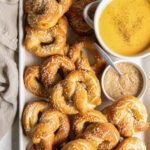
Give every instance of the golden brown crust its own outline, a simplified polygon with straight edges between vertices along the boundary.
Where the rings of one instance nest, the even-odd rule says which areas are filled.
[[[26,36],[24,44],[27,50],[28,50],[34,54],[35,55],[39,57],[47,57],[51,55],[58,54],[64,55],[64,51],[63,48],[65,47],[66,43],[66,35],[64,31],[58,26],[54,26],[53,28],[50,28],[44,31],[36,30],[32,28],[28,27],[26,27]]]
[[[79,69],[91,71],[95,70],[96,74],[101,73],[104,68],[106,64],[105,60],[103,58],[99,53],[96,48],[95,48],[93,44],[96,41],[92,38],[88,37],[80,37],[70,48],[68,53],[68,57],[76,64],[76,68]],[[93,65],[91,67],[89,62],[88,59],[85,54],[82,50],[84,49],[82,48],[86,48],[87,50],[88,51],[92,53],[94,57],[94,61],[95,61]]]
[[[60,144],[65,141],[69,134],[70,129],[70,125],[68,117],[60,112],[56,110],[49,108],[45,107],[46,104],[48,104],[41,101],[35,101],[28,105],[27,106],[24,111],[23,114],[23,125],[26,132],[31,138],[33,143],[35,144],[39,144],[40,142],[41,149],[48,150],[52,150],[52,145],[55,145]],[[40,111],[42,113],[40,117],[39,116]],[[44,104],[44,108],[43,106]]]
[[[28,104],[25,108],[23,112],[22,121],[23,126],[24,130],[26,133],[26,134],[30,136],[32,128],[36,125],[34,124],[37,124],[38,120],[38,115],[48,108],[48,103],[44,101],[40,100],[36,100],[36,101],[28,103]]]
[[[24,77],[24,83],[26,88],[33,94],[39,97],[48,98],[50,94],[50,89],[45,88],[41,81],[40,80],[41,76],[40,71],[40,66],[38,65],[34,65],[29,67],[25,70]]]
[[[91,33],[92,29],[89,26],[84,20],[83,15],[83,10],[87,4],[91,3],[92,2],[96,0],[74,0],[72,5],[67,13],[68,18],[71,26],[73,29],[74,30],[80,34],[87,34]]]
[[[52,86],[56,84],[61,80],[70,72],[74,70],[75,68],[74,64],[68,57],[60,55],[54,55],[45,60],[41,66],[39,65],[35,65],[28,67],[25,71],[24,75],[24,79],[25,87],[33,94],[40,97],[48,98],[50,95],[51,90]],[[62,74],[60,74],[59,75],[58,70],[61,69],[63,70]]]
[[[138,132],[145,131],[148,127],[149,125],[147,121],[147,112],[145,107],[143,103],[138,99],[132,96],[126,96],[117,100],[110,106],[106,108],[102,111],[110,121],[117,127],[121,135],[125,137],[129,137],[133,135]]]
[[[140,139],[133,137],[129,137],[131,138],[127,138],[121,142],[115,150],[146,150],[146,146],[145,145]]]
[[[91,72],[78,70],[73,72],[72,72],[66,76],[65,80],[64,80],[56,85],[54,87],[52,90],[50,100],[54,107],[55,108],[61,111],[66,114],[77,114],[78,112],[82,113],[86,113],[87,111],[95,108],[96,106],[101,104],[100,91],[100,85],[98,80],[94,74]]]
[[[69,26],[68,20],[67,20],[66,16],[62,16],[62,18],[60,18],[57,24],[64,32],[66,34],[67,34]]]
[[[107,120],[105,116],[99,111],[95,110],[91,110],[89,111],[85,114],[84,115],[80,114],[75,115],[73,121],[73,130],[75,135],[79,135],[79,134],[83,133],[84,129],[85,130],[87,122],[89,124],[99,122],[107,122]]]
[[[96,150],[96,147],[91,143],[83,139],[79,139],[72,141],[66,144],[61,150]]]
[[[97,150],[108,150],[112,149],[116,146],[120,139],[120,135],[116,128],[110,123],[104,122],[106,123],[93,123],[86,128],[84,132],[80,135],[79,134],[78,138],[81,138],[85,139],[90,142],[94,144],[95,146],[96,144]]]
[[[60,0],[59,2],[56,0],[51,0],[49,1],[45,0],[39,1],[41,0],[27,0],[25,3],[25,12],[28,14],[27,19],[30,26],[35,29],[40,30],[46,30],[56,25],[58,21],[68,10],[72,3],[72,0]]]
[[[74,64],[68,57],[60,55],[54,55],[52,56],[45,61],[43,63],[41,67],[41,80],[45,87],[48,87],[49,85],[53,85],[57,83],[62,79],[61,75],[58,72],[59,69],[62,69],[63,73],[64,77],[65,76],[70,72],[75,70],[75,66]]]

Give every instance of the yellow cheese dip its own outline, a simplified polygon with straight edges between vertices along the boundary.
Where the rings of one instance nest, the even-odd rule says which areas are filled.
[[[104,77],[104,88],[107,94],[114,99],[117,99],[122,97],[123,96],[135,96],[135,97],[139,96],[140,93],[143,87],[143,78],[141,72],[133,64],[125,62],[121,62],[116,64],[117,68],[123,73],[123,76],[119,76],[117,72],[111,67],[108,69]]]
[[[108,48],[117,53],[122,55],[131,56],[139,53],[145,50],[150,44],[150,2],[147,0],[112,0],[104,9],[100,17],[99,22],[99,29],[100,35],[103,41]]]

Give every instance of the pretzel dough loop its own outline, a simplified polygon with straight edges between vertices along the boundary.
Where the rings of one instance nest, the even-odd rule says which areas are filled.
[[[45,87],[48,87],[50,85],[56,84],[58,81],[62,79],[61,75],[58,72],[59,69],[62,69],[63,71],[64,76],[68,74],[70,72],[74,70],[75,70],[75,68],[74,64],[68,57],[60,55],[55,55],[53,56],[52,56],[43,63],[41,69],[41,75],[42,79],[41,79],[43,84],[44,84]]]
[[[76,64],[76,68],[79,69],[85,70],[92,71],[94,70],[96,73],[97,74],[102,71],[106,64],[105,60],[103,58],[99,53],[96,48],[95,48],[93,44],[96,41],[92,38],[86,37],[82,37],[78,39],[71,47],[68,53],[68,57]],[[83,48],[85,48],[92,53],[95,59],[95,61],[93,65],[91,67],[90,64],[84,52],[82,52]]]
[[[68,10],[72,3],[72,0],[60,0],[59,2],[56,0],[49,0],[51,1],[45,0],[27,0],[25,3],[25,12],[28,14],[27,19],[30,26],[35,29],[40,30],[46,30],[56,25],[58,21],[65,13]]]
[[[109,106],[102,111],[106,116],[118,129],[121,135],[125,137],[130,137],[134,135],[134,134],[138,132],[145,131],[148,127],[149,125],[147,121],[147,112],[145,107],[143,103],[138,99],[132,96],[126,96],[117,100],[110,106]]]
[[[44,87],[44,86],[40,80],[41,76],[40,71],[40,66],[38,65],[34,65],[29,67],[25,70],[24,77],[24,83],[26,88],[33,94],[39,97],[48,98],[50,94],[50,89]]]
[[[52,92],[50,100],[55,108],[67,114],[75,114],[79,112],[82,113],[88,112],[87,111],[95,108],[96,106],[101,104],[100,91],[100,87],[99,82],[95,75],[91,72],[83,71],[76,71],[72,72],[66,76],[65,80],[64,80],[56,85],[52,90]]]
[[[69,134],[70,128],[69,120],[67,116],[56,110],[50,109],[52,108],[43,107],[43,105],[45,106],[44,102],[36,101],[34,102],[33,102],[26,107],[23,114],[23,123],[25,130],[26,131],[30,133],[29,136],[31,137],[32,141],[34,144],[38,144],[40,143],[42,149],[47,150],[52,150],[52,145],[58,145],[65,141]],[[39,119],[39,113],[42,112],[42,113]],[[30,126],[30,120],[32,124]]]

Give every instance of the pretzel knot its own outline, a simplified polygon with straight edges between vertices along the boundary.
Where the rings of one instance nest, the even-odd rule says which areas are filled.
[[[42,97],[48,98],[50,94],[51,88],[51,86],[55,85],[58,81],[62,80],[67,74],[75,69],[75,67],[73,63],[68,57],[60,55],[54,55],[45,60],[41,66],[39,65],[34,65],[27,68],[24,75],[24,82],[27,89],[32,93],[37,96]],[[59,70],[62,70],[61,74],[60,72],[59,74]]]
[[[87,34],[91,33],[92,30],[90,26],[89,28],[89,26],[84,20],[83,15],[83,11],[86,5],[90,3],[96,1],[94,0],[74,0],[72,5],[68,12],[67,13],[68,19],[69,17],[70,24],[73,29],[80,34]],[[94,12],[93,13],[94,15]]]
[[[40,69],[40,65],[34,65],[29,67],[25,70],[24,77],[24,83],[26,88],[33,94],[39,97],[41,97],[45,98],[49,97],[50,93],[50,89],[43,87],[45,86],[41,83],[40,79],[41,79]]]
[[[65,141],[68,136],[70,128],[69,120],[67,116],[59,111],[48,108],[43,107],[43,105],[45,106],[46,104],[42,104],[44,103],[39,101],[36,102],[37,101],[33,102],[26,107],[23,114],[23,122],[24,128],[27,134],[31,137],[32,141],[34,144],[38,144],[40,143],[42,149],[45,150],[52,150],[52,145],[56,145],[60,144]],[[39,113],[42,112],[42,113],[39,119]],[[30,123],[30,122],[32,122],[31,126]]]
[[[73,128],[74,134],[75,134],[77,139],[79,138],[84,139],[94,144],[98,150],[106,150],[114,148],[117,144],[119,142],[120,138],[119,132],[117,130],[112,124],[108,123],[106,117],[100,112],[96,110],[91,110],[84,114],[85,115],[79,114],[75,115],[75,116],[73,120]]]
[[[144,143],[139,139],[135,137],[130,137],[128,138],[127,138],[120,143],[116,149],[117,150],[131,150],[129,149],[136,150],[146,150],[146,147]]]
[[[115,127],[110,123],[104,122],[106,123],[93,123],[87,127],[83,133],[80,135],[76,137],[79,138],[85,139],[90,142],[94,144],[95,146],[96,144],[97,149],[100,150],[107,150],[112,149],[116,146],[120,139],[120,137],[119,133]]]
[[[62,81],[55,85],[53,89],[52,90],[50,100],[54,107],[55,108],[61,111],[66,114],[77,114],[78,112],[82,113],[86,113],[87,111],[95,108],[96,106],[101,104],[100,91],[100,85],[98,80],[95,75],[91,72],[81,70],[77,70],[77,71],[72,72],[66,76],[65,80]]]
[[[41,71],[42,79],[41,79],[43,83],[46,86],[44,87],[49,87],[47,86],[54,84],[52,83],[57,83],[58,79],[62,79],[61,75],[58,72],[59,69],[61,68],[63,70],[64,76],[68,74],[70,72],[74,70],[75,70],[75,68],[74,64],[68,57],[59,55],[54,55],[56,56],[53,56],[48,59],[42,64]]]
[[[96,150],[96,147],[91,143],[83,139],[79,139],[72,141],[66,144],[62,149],[63,150],[81,150],[79,149],[84,150]]]
[[[82,134],[85,129],[86,129],[87,125],[88,125],[92,123],[103,122],[101,123],[107,122],[107,120],[105,116],[99,111],[95,110],[91,110],[89,111],[85,114],[84,115],[80,114],[75,115],[73,119],[73,130],[75,135],[79,135]]]
[[[42,30],[46,30],[56,25],[58,21],[65,13],[68,10],[72,3],[72,0],[60,0],[59,2],[56,0],[49,0],[51,1],[45,0],[27,0],[25,3],[25,12],[28,14],[27,19],[30,26],[35,29]]]
[[[95,40],[92,38],[86,37],[82,37],[80,38],[71,46],[69,51],[68,53],[68,57],[76,64],[76,68],[79,69],[85,70],[92,71],[94,70],[96,73],[97,74],[102,71],[106,64],[105,60],[103,58],[99,53],[96,48],[95,48],[93,44],[94,44]],[[86,55],[82,50],[84,49],[87,49],[87,53],[88,51],[93,54],[94,58],[94,62],[92,66],[90,66],[90,64]]]
[[[127,96],[122,98],[121,98],[113,103],[111,106],[109,106],[103,110],[103,112],[106,116],[118,129],[121,135],[125,137],[129,137],[133,135],[138,132],[145,131],[148,127],[149,125],[147,121],[147,112],[145,107],[143,103],[138,99],[132,96]]]

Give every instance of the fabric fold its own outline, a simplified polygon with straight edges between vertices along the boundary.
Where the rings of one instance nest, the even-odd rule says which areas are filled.
[[[18,85],[18,74],[17,63],[14,56],[18,54],[17,49],[17,42],[18,44],[17,37],[17,23],[18,5],[18,1],[16,0],[0,0],[0,115],[0,139],[2,138],[11,127],[13,123],[16,113],[17,109],[17,105]]]

